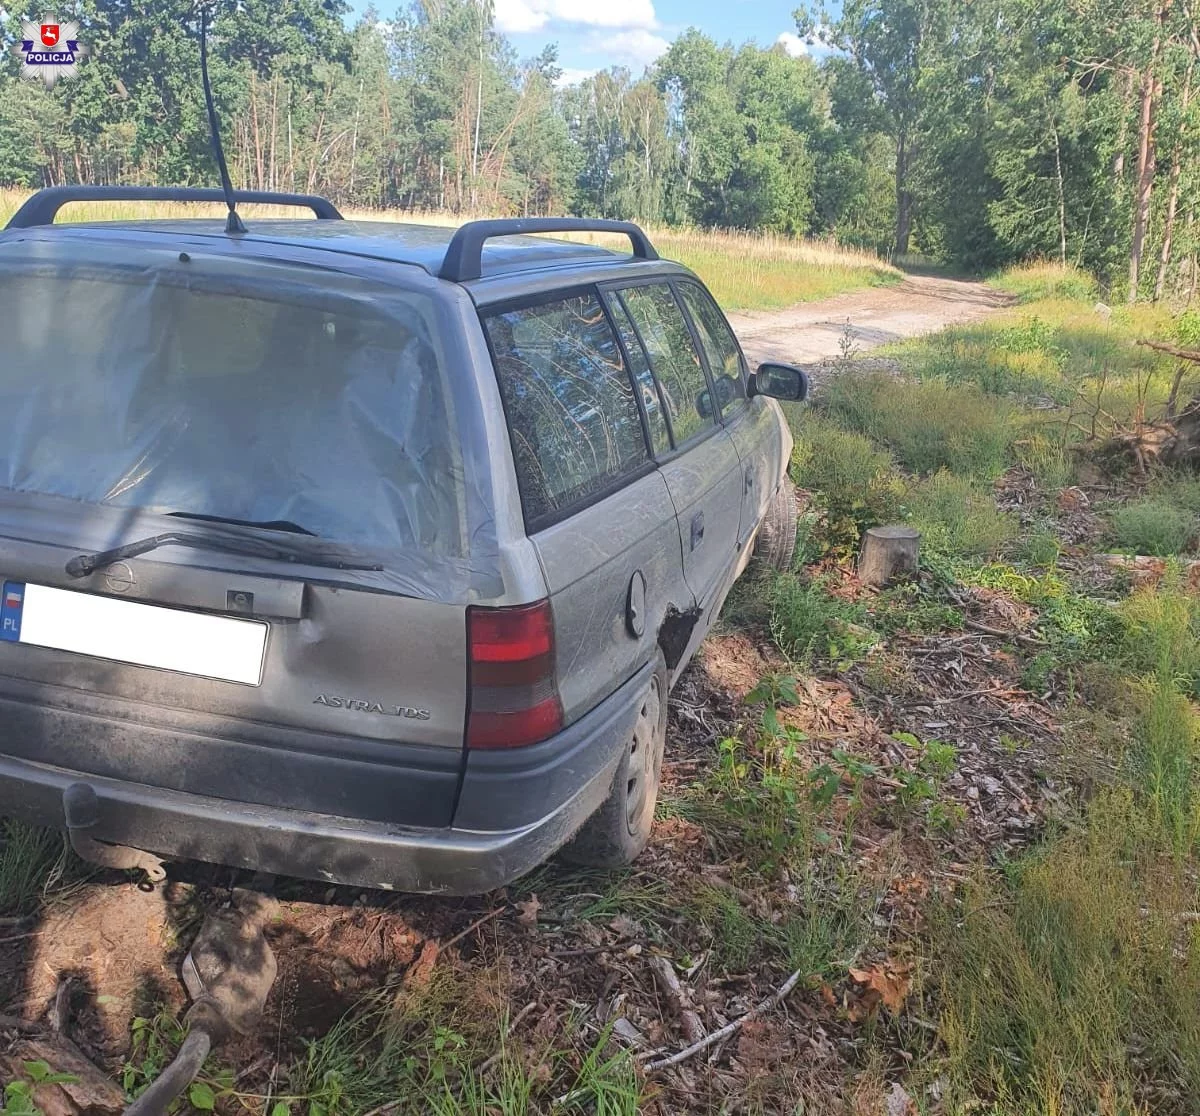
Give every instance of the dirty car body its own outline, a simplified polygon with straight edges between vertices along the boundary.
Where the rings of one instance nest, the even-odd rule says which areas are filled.
[[[653,677],[677,678],[748,560],[766,509],[784,481],[791,441],[777,403],[759,393],[718,307],[690,271],[659,259],[634,229],[635,255],[516,233],[536,223],[477,223],[459,230],[327,219],[254,221],[241,237],[208,220],[53,225],[44,205],[0,232],[0,595],[0,812],[46,825],[86,827],[88,843],[406,892],[478,893],[506,883],[550,857],[604,804]],[[71,821],[69,787],[89,816]]]

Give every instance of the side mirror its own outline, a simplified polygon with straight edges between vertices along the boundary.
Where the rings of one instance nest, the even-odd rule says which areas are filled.
[[[748,392],[750,396],[760,395],[791,402],[800,402],[807,398],[809,390],[809,380],[807,374],[799,367],[781,363],[767,362],[760,365],[749,379]]]

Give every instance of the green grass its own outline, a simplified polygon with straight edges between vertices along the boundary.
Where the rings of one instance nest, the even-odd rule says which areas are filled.
[[[847,602],[829,594],[819,581],[809,581],[795,574],[781,574],[768,590],[771,632],[781,651],[795,662],[811,666],[814,662],[843,667],[861,658],[876,641],[874,634],[863,626],[867,618],[864,605]]]
[[[899,381],[881,373],[862,376],[845,375],[832,380],[824,395],[824,405],[829,415],[847,428],[870,438],[874,442],[889,449],[901,465],[920,475],[946,469],[964,476],[993,479],[1006,468],[1016,436],[1015,417],[1007,403],[988,396],[976,386],[929,380],[914,382]]]
[[[1200,521],[1195,513],[1166,498],[1159,496],[1130,501],[1114,510],[1111,516],[1112,537],[1115,547],[1124,553],[1165,557],[1180,554],[1194,541]]]
[[[1200,720],[1193,699],[1200,660],[1196,598],[1171,586],[1136,591],[1119,609],[1122,635],[1106,644],[1107,654],[1138,675],[1117,683],[1123,690],[1106,714],[1128,722],[1118,784],[1104,787],[1078,819],[1002,873],[982,873],[957,907],[944,909],[936,939],[942,960],[940,1029],[953,1104],[988,1097],[999,1111],[1075,1113],[1110,1112],[1195,1111],[1200,1099],[1200,930],[1192,914],[1198,899],[1200,811],[1196,780]]]
[[[0,916],[22,916],[34,913],[44,895],[62,877],[67,858],[65,839],[61,833],[28,825],[12,819],[1,819],[0,824]]]
[[[368,996],[323,1036],[310,1043],[304,1056],[289,1068],[273,1100],[272,1116],[356,1116],[387,1104],[389,1112],[419,1116],[532,1116],[536,1113],[577,1110],[616,1116],[637,1116],[642,1091],[629,1054],[611,1042],[608,1030],[593,1035],[576,1020],[565,1020],[554,1042],[536,1039],[531,1049],[507,1037],[508,1017],[500,991],[467,982],[463,974],[438,969],[430,986],[419,991],[390,987]]]
[[[934,553],[992,558],[998,556],[1017,536],[1021,526],[1014,515],[997,510],[993,493],[989,487],[971,479],[942,470],[913,487],[908,500],[912,525],[922,531],[922,544]]]
[[[1045,261],[1028,263],[1012,267],[992,278],[991,285],[1014,295],[1023,303],[1053,298],[1085,301],[1097,298],[1098,290],[1095,279],[1088,273],[1078,268]]]

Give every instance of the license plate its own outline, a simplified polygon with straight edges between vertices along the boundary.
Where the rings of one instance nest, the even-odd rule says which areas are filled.
[[[0,641],[20,643],[147,667],[251,685],[260,685],[268,626],[262,622],[191,612],[32,584],[5,581],[0,599]]]

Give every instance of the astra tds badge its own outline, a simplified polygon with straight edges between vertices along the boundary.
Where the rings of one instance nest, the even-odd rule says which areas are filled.
[[[363,700],[319,694],[313,703],[336,709],[341,708],[353,711],[425,721],[430,720],[430,710],[400,705],[392,705]]]

